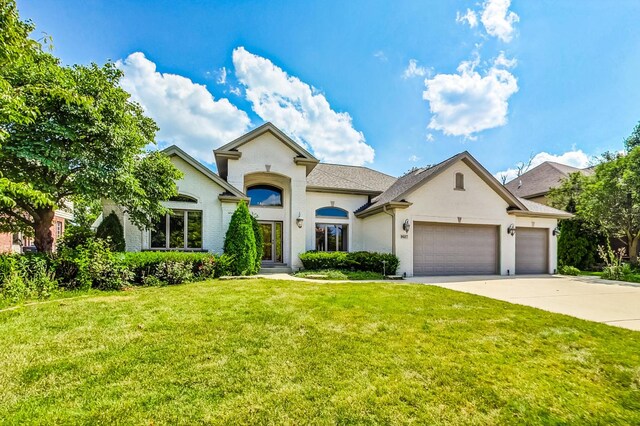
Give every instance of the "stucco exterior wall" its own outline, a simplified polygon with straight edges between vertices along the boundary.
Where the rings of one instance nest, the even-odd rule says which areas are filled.
[[[308,192],[306,193],[307,199],[307,204],[305,212],[305,218],[306,250],[316,250],[315,231],[315,223],[338,224],[348,224],[348,247],[349,251],[357,251],[364,250],[363,231],[362,227],[363,221],[355,217],[353,212],[367,202],[368,198],[366,195],[357,195],[333,193],[315,192]],[[340,218],[334,218],[316,217],[316,210],[323,207],[336,207],[347,211],[349,215],[348,219]]]
[[[297,255],[305,251],[305,230],[297,227],[295,219],[300,215],[305,216],[307,202],[306,193],[306,167],[302,165],[296,165],[293,158],[298,155],[283,143],[271,133],[265,133],[237,148],[241,154],[241,158],[237,160],[229,159],[227,181],[236,188],[246,191],[247,186],[260,183],[280,185],[284,186],[283,191],[283,205],[281,209],[277,208],[257,207],[253,206],[249,209],[258,216],[259,220],[277,220],[283,222],[283,262],[294,268],[298,268],[302,265]],[[285,179],[289,185],[283,184]],[[254,179],[257,175],[261,179]]]
[[[393,253],[392,240],[392,227],[393,219],[389,214],[383,213],[379,214],[362,219],[360,219],[361,223],[363,246],[363,250],[388,253]]]

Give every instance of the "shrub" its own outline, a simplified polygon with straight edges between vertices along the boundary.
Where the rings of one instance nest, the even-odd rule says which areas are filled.
[[[95,238],[95,234],[90,228],[86,227],[70,224],[65,227],[65,231],[63,237],[58,241],[57,248],[58,252],[59,251],[66,247],[69,248],[74,249],[83,244],[88,240]]]
[[[169,272],[173,273],[170,284],[177,284],[185,281],[175,282],[178,275],[177,269],[183,270],[187,269],[191,276],[187,275],[181,271],[183,278],[188,276],[188,280],[203,280],[220,276],[218,269],[224,269],[224,274],[227,274],[226,269],[229,262],[227,256],[219,256],[209,253],[179,252],[171,251],[150,251],[148,252],[129,252],[121,254],[120,262],[133,274],[135,284],[144,285],[149,285],[147,277],[159,275],[166,276]],[[179,267],[168,266],[166,265],[175,263],[183,264]]]
[[[254,234],[255,239],[256,251],[255,264],[254,273],[258,273],[260,271],[262,258],[263,254],[263,247],[264,243],[263,238],[262,229],[256,217],[252,215],[251,217],[252,223],[252,227]]]
[[[580,274],[580,270],[576,267],[563,265],[559,267],[559,273],[565,275],[569,275],[576,276]]]
[[[15,303],[28,298],[36,298],[41,299],[48,298],[58,287],[51,263],[51,259],[48,255],[40,254],[29,254],[27,255],[0,255],[0,296]]]
[[[559,265],[564,265],[573,266],[582,270],[587,270],[591,269],[599,262],[597,249],[598,245],[606,244],[606,239],[604,235],[586,222],[578,218],[562,220],[559,225],[560,233],[558,240],[558,261]]]
[[[609,244],[608,244],[605,251],[605,246],[598,246],[598,253],[605,263],[601,277],[605,279],[616,280],[623,280],[625,275],[630,273],[631,269],[629,265],[624,265],[622,260],[625,255],[626,250],[625,248],[621,248],[614,252]]]
[[[193,280],[193,262],[185,261],[186,262],[164,261],[158,264],[154,275],[157,279],[170,285],[179,284]]]
[[[125,246],[124,231],[121,223],[117,215],[112,211],[99,225],[96,231],[96,237],[109,241],[111,250],[115,252],[125,252]]]
[[[231,219],[226,235],[224,245],[224,253],[233,257],[234,261],[231,265],[231,271],[232,275],[250,275],[256,273],[256,244],[252,219],[247,206],[245,202],[240,202]]]
[[[385,273],[389,275],[395,274],[399,265],[399,259],[395,255],[387,253],[369,252],[364,251],[347,253],[345,252],[322,252],[310,251],[299,255],[305,269],[314,270],[330,269],[345,270],[351,270],[369,272]]]

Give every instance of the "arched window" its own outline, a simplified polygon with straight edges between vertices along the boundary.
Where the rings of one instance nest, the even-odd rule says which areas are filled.
[[[250,198],[250,206],[282,206],[282,190],[276,187],[268,185],[255,185],[247,188],[247,194]]]
[[[458,190],[464,190],[464,177],[463,173],[457,172],[455,175],[455,189]]]
[[[169,201],[180,202],[182,202],[197,203],[197,199],[193,197],[187,195],[181,194],[179,194],[175,196],[170,198]]]
[[[339,218],[348,218],[348,212],[340,208],[334,207],[324,207],[316,210],[316,217]]]

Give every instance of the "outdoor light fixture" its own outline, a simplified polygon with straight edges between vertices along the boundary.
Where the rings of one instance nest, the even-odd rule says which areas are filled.
[[[516,232],[516,228],[514,224],[510,224],[507,230],[507,233],[512,236],[514,236]]]
[[[297,223],[298,228],[302,228],[304,219],[303,218],[301,212],[299,212],[299,214],[296,220],[296,225]]]
[[[402,227],[403,230],[408,233],[410,229],[411,225],[409,220],[407,219],[406,219],[403,224]]]
[[[559,228],[557,226],[553,229],[552,234],[554,236],[559,236],[560,232]]]

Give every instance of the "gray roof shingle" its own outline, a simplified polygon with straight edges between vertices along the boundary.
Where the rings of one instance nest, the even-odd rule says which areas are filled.
[[[397,179],[386,174],[365,167],[340,165],[335,164],[319,163],[314,168],[307,177],[307,186],[331,189],[338,189],[362,191],[374,193],[381,193],[391,186]]]
[[[521,197],[518,197],[519,201],[526,207],[528,211],[535,213],[550,214],[561,216],[565,216],[570,217],[572,215],[564,211],[557,209],[551,207],[546,205],[531,201]]]
[[[558,186],[563,179],[567,178],[569,174],[579,172],[588,175],[593,173],[593,168],[581,169],[558,163],[547,161],[526,172],[519,177],[505,184],[505,187],[515,195],[524,198],[546,194],[549,190]]]

